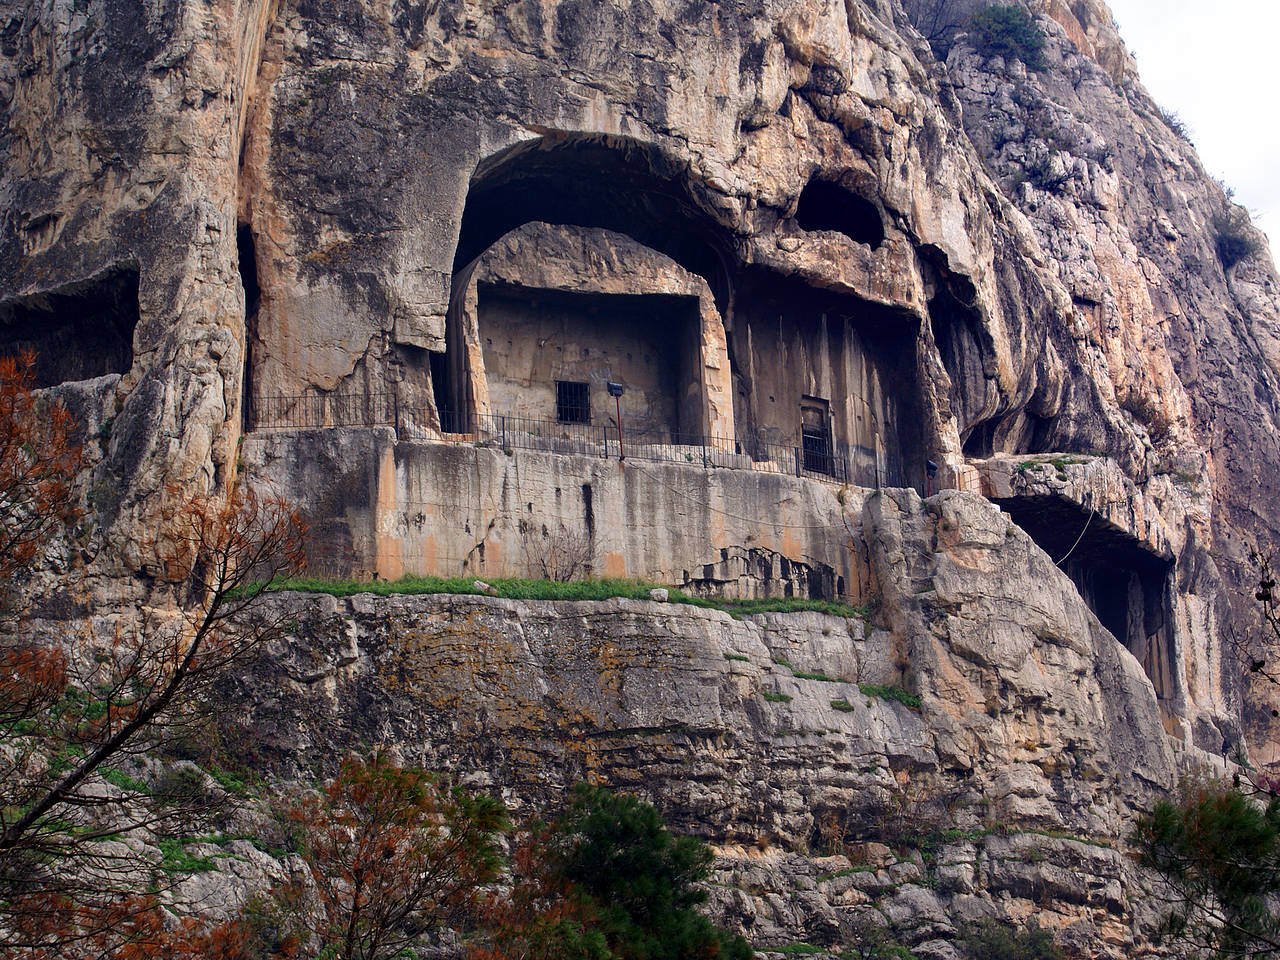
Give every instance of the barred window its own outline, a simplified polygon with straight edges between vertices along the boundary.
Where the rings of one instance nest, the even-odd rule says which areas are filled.
[[[556,381],[556,414],[558,422],[590,424],[589,384],[585,382],[567,381]]]
[[[801,411],[802,448],[805,471],[827,475],[833,475],[832,441],[829,404],[825,399],[806,397],[802,400]]]

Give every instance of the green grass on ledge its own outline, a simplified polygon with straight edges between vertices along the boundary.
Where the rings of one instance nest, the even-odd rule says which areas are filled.
[[[860,684],[859,689],[864,696],[898,702],[914,710],[920,710],[922,703],[921,697],[911,693],[898,686]]]
[[[618,579],[598,579],[566,582],[543,580],[496,579],[485,581],[496,590],[496,595],[507,599],[584,601],[620,598],[649,600],[649,591],[657,585],[634,580]],[[476,578],[447,578],[424,576],[407,576],[397,581],[378,581],[334,580],[314,578],[293,578],[274,583],[268,589],[272,591],[294,591],[326,594],[343,597],[364,593],[379,595],[447,594],[480,595],[473,585]],[[669,602],[726,611],[736,618],[753,614],[812,611],[841,617],[867,619],[870,611],[863,607],[837,602],[796,598],[776,598],[737,600],[696,597],[668,587]]]

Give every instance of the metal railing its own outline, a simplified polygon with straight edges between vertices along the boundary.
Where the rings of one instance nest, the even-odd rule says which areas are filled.
[[[467,411],[441,411],[400,403],[393,394],[341,396],[327,395],[260,397],[253,400],[250,422],[254,429],[314,429],[361,426],[394,426],[400,439],[416,442],[452,442],[508,450],[528,450],[634,461],[682,463],[709,468],[751,469],[868,488],[907,482],[899,461],[881,462],[872,448],[839,443],[829,446],[781,442],[747,430],[732,438],[666,430],[642,422],[624,423],[621,439],[615,422],[582,423],[499,414],[479,414]]]
[[[396,425],[398,414],[397,396],[390,393],[345,395],[331,394],[311,394],[295,396],[269,396],[249,397],[249,408],[246,412],[247,421],[253,429],[272,428],[310,429],[331,427]]]

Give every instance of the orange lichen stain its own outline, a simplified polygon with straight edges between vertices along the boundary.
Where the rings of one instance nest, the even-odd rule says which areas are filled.
[[[390,581],[398,580],[405,575],[402,540],[397,534],[398,520],[395,455],[393,446],[388,444],[380,453],[378,466],[375,531],[375,566],[380,577]]]
[[[440,569],[439,560],[439,549],[435,534],[429,534],[417,540],[415,554],[412,560],[413,573],[424,575],[429,575]]]
[[[781,546],[779,552],[788,557],[804,556],[806,553],[806,544],[801,541],[795,534],[791,527],[783,528],[781,539]]]
[[[604,555],[602,566],[602,573],[605,578],[625,578],[627,575],[627,567],[625,558],[621,553],[613,552],[609,552]]]
[[[522,571],[513,568],[508,570],[506,566],[504,549],[502,544],[498,539],[484,541],[486,546],[483,562],[478,568],[486,571],[491,575],[521,575]]]

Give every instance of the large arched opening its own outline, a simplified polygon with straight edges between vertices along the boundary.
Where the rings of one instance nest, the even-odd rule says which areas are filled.
[[[447,433],[475,431],[485,418],[501,415],[539,431],[541,422],[588,440],[616,423],[609,412],[617,406],[606,390],[610,382],[624,385],[631,429],[640,441],[670,444],[718,432],[732,434],[732,404],[716,406],[717,395],[730,395],[728,359],[709,355],[723,353],[726,312],[732,297],[733,235],[695,188],[687,168],[652,146],[622,137],[561,135],[519,144],[479,164],[470,184],[455,255],[444,352],[431,354],[432,393],[440,428]],[[677,296],[655,287],[629,289],[618,283],[584,283],[582,290],[546,280],[506,276],[495,282],[480,265],[486,251],[527,224],[570,226],[602,243],[617,257],[669,262],[668,273],[698,278],[708,296]],[[631,244],[610,243],[604,232],[628,238]],[[625,262],[614,272],[626,274]]]

